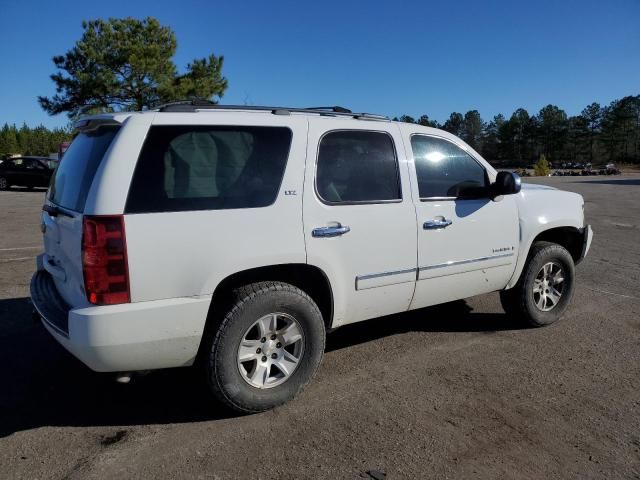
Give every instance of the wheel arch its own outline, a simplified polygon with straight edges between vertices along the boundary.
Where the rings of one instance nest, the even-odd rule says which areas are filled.
[[[333,292],[327,275],[318,267],[302,263],[292,263],[257,267],[233,273],[224,278],[217,286],[213,293],[197,357],[201,357],[202,346],[208,342],[202,341],[214,332],[216,323],[226,312],[233,301],[232,292],[240,286],[263,281],[281,281],[298,287],[310,296],[318,306],[323,317],[326,330],[330,330],[333,322]]]
[[[583,233],[578,228],[567,226],[561,226],[542,231],[533,239],[528,251],[527,255],[529,255],[533,244],[538,241],[545,241],[558,244],[565,248],[569,252],[576,263],[579,261],[581,255],[583,243]]]
[[[505,289],[511,289],[518,281],[526,263],[530,256],[534,244],[538,241],[546,241],[557,244],[567,249],[576,264],[580,261],[582,253],[584,238],[584,230],[574,226],[562,225],[548,228],[538,232],[533,236],[528,244],[521,250],[515,271]]]

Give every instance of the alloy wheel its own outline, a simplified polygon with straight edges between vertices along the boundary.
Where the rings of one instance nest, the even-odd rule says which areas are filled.
[[[244,334],[237,351],[237,364],[242,377],[248,384],[261,389],[272,388],[285,382],[296,370],[304,353],[304,333],[298,321],[291,315],[284,313],[270,313],[257,320]]]
[[[549,262],[544,264],[534,279],[534,283],[532,288],[533,298],[534,302],[539,310],[544,311],[549,311],[556,307],[562,296],[565,286],[565,276],[563,268],[557,263],[553,262]]]

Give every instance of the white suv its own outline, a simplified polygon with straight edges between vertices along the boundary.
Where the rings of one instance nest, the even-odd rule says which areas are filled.
[[[154,111],[90,116],[77,123],[78,133],[54,175],[42,213],[45,253],[39,256],[31,287],[32,301],[47,330],[68,350],[95,371],[118,372],[125,377],[132,372],[200,364],[206,369],[211,389],[221,401],[239,411],[256,413],[292,399],[312,378],[322,359],[326,332],[346,324],[499,290],[506,311],[536,326],[554,322],[566,309],[574,289],[574,265],[586,255],[593,235],[584,221],[582,196],[546,187],[523,184],[514,173],[497,172],[463,141],[441,130],[391,121],[376,115],[354,114],[342,108],[302,109],[226,106],[178,103]]]

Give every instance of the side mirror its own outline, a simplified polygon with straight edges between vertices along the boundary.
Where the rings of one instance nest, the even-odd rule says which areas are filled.
[[[497,175],[495,182],[491,186],[491,193],[494,198],[503,195],[517,194],[521,189],[521,180],[520,176],[512,172],[500,171]]]

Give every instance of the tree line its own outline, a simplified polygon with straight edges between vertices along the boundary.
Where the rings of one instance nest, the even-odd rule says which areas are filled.
[[[31,128],[24,124],[19,128],[14,124],[5,123],[0,130],[0,159],[17,154],[24,155],[47,156],[51,153],[57,152],[60,144],[71,139],[71,132],[69,128],[59,128],[49,129],[41,125],[34,128]]]
[[[532,116],[525,108],[519,108],[508,118],[501,114],[495,115],[491,121],[484,121],[476,109],[465,113],[453,112],[442,125],[425,115],[415,119],[405,114],[395,120],[443,129],[463,139],[486,159],[499,166],[526,166],[532,164],[543,154],[550,162],[589,162],[596,164],[611,162],[640,163],[640,95],[621,98],[604,107],[596,102],[586,106],[579,115],[571,116],[555,105],[548,105]]]
[[[568,116],[565,111],[554,105],[546,105],[537,114],[531,115],[523,108],[518,108],[508,119],[500,113],[487,123],[476,109],[463,114],[454,111],[445,122],[441,124],[424,115],[416,119],[406,115],[393,119],[442,129],[460,137],[491,162],[500,166],[526,166],[536,162],[542,154],[551,162],[576,162],[598,164],[610,162],[640,163],[640,95],[615,100],[605,107],[593,103],[584,108],[578,116]],[[0,130],[0,158],[11,154],[34,155],[46,155],[58,151],[59,143],[71,140],[72,134],[70,127],[49,129],[41,125],[31,129],[25,123],[19,128],[14,124],[5,123]]]

